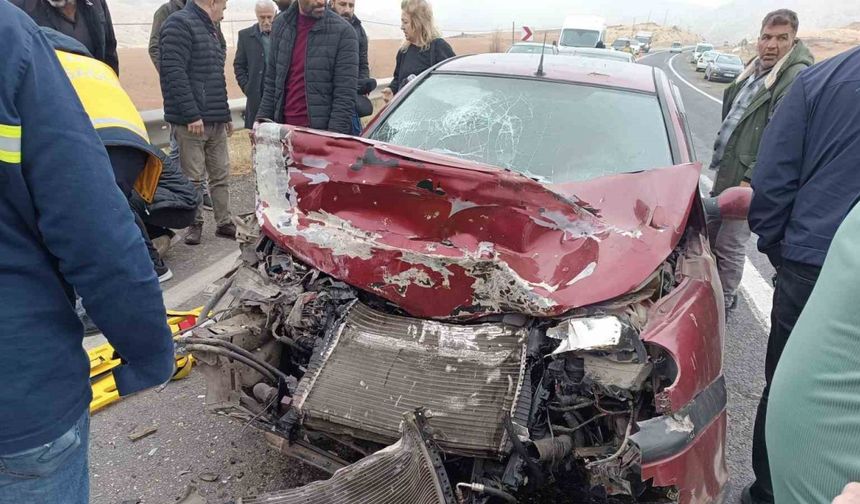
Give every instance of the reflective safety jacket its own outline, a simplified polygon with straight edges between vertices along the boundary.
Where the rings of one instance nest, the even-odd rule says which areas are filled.
[[[148,154],[147,164],[135,183],[135,190],[148,202],[152,202],[162,169],[162,162],[155,147],[150,144],[143,120],[127,93],[122,89],[119,79],[109,66],[91,57],[58,49],[56,53],[93,125],[106,147],[121,146],[138,148]]]
[[[79,294],[88,313],[125,363],[113,371],[117,389],[124,396],[167,381],[174,370],[174,350],[158,280],[127,200],[117,185],[108,155],[46,37],[25,13],[5,0],[0,0],[0,38],[4,42],[0,60],[0,297],[0,459],[50,443],[69,430],[88,408],[92,397],[89,381],[90,361],[82,345],[83,328],[75,312],[75,293]]]

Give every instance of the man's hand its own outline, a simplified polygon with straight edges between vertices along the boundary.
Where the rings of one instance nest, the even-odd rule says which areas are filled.
[[[740,182],[740,187],[751,187],[750,182],[745,180],[744,180]]]
[[[832,501],[832,504],[856,504],[860,503],[860,483],[849,483],[843,490],[843,492]]]
[[[202,119],[200,119],[187,125],[188,130],[190,134],[197,136],[203,136],[205,127]]]
[[[226,133],[228,137],[231,137],[234,131],[234,128],[232,122],[229,122],[225,124],[226,129]]]
[[[385,88],[383,89],[382,94],[383,99],[386,104],[390,102],[393,98],[393,93],[390,88]]]

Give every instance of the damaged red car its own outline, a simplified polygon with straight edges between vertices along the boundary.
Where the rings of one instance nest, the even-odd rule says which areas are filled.
[[[686,121],[677,92],[658,68],[557,56],[508,55],[494,54],[450,59],[414,79],[358,138],[268,123],[256,127],[254,158],[258,199],[256,214],[242,231],[242,263],[208,305],[214,317],[178,343],[196,356],[207,379],[207,407],[253,422],[282,452],[333,474],[306,486],[242,499],[247,503],[662,502],[701,503],[720,502],[728,476],[725,463],[726,389],[722,371],[724,321],[722,293],[705,230],[705,213],[698,189],[700,165],[694,162]]]

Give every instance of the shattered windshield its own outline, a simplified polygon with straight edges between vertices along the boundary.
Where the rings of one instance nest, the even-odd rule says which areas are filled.
[[[518,171],[545,183],[557,183],[591,179],[612,174],[638,171],[672,165],[671,151],[659,102],[653,95],[582,85],[514,78],[456,75],[432,75],[419,85],[371,134],[371,139],[453,156]]]

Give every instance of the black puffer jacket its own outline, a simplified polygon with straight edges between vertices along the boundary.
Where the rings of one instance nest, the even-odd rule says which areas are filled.
[[[166,121],[173,124],[186,125],[201,119],[208,123],[225,123],[231,120],[227,97],[227,90],[224,70],[226,49],[219,37],[219,30],[204,11],[191,0],[183,9],[169,16],[162,26],[160,37],[160,78]]]
[[[368,37],[364,29],[360,20],[357,16],[353,16],[351,23],[355,30],[358,37],[359,53],[359,79],[370,79],[368,52]]]
[[[347,21],[327,8],[324,16],[315,23],[308,36],[308,45],[305,64],[306,97],[311,128],[349,134],[352,130],[352,118],[355,113],[355,106],[358,70],[358,44],[355,30]],[[263,99],[257,114],[257,119],[268,119],[284,123],[285,84],[292,59],[292,52],[296,37],[298,14],[298,2],[294,2],[290,8],[275,19],[272,32],[272,47],[265,78]]]

